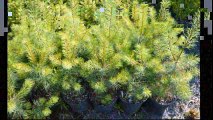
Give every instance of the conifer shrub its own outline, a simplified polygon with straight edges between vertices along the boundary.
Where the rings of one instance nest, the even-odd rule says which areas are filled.
[[[149,61],[144,61],[146,67],[144,71],[144,76],[146,80],[143,82],[147,83],[151,90],[153,96],[163,97],[170,94],[177,95],[183,99],[187,99],[191,95],[188,82],[195,76],[199,74],[197,66],[199,60],[198,56],[194,55],[186,54],[183,50],[192,48],[197,40],[197,36],[199,31],[199,13],[196,14],[196,17],[194,17],[193,26],[192,28],[188,28],[185,32],[182,28],[174,28],[175,21],[170,16],[168,11],[169,5],[168,1],[161,2],[161,7],[160,12],[158,16],[158,21],[155,22],[152,18],[155,16],[150,15],[151,21],[153,21],[149,25],[146,31],[145,36],[147,32],[149,36],[149,34],[154,32],[154,33],[149,41],[145,42],[146,46],[145,46],[151,54],[152,58],[147,60]],[[158,31],[157,34],[159,36],[156,41],[155,37],[155,31]],[[154,84],[150,81],[154,80]],[[149,49],[153,47],[155,49]],[[155,26],[157,25],[162,27]],[[177,35],[182,34],[179,36]]]
[[[127,30],[124,28],[122,32],[117,30],[123,27],[122,22],[118,21],[117,6],[116,1],[109,0],[109,1],[104,2],[103,6],[95,12],[95,17],[99,24],[91,27],[89,32],[91,37],[90,41],[87,45],[87,51],[90,51],[90,55],[89,60],[85,61],[85,62],[82,66],[82,75],[89,83],[94,92],[96,98],[100,103],[105,105],[111,103],[115,99],[115,95],[116,91],[120,84],[127,84],[128,78],[128,72],[124,70],[122,62],[122,56],[126,57],[125,54],[126,53],[122,54],[130,45],[128,41],[128,36],[123,36]]]
[[[12,40],[8,42],[8,67],[13,71],[16,76],[16,78],[10,80],[15,84],[13,88],[13,86],[9,86],[9,91],[12,90],[12,95],[8,94],[9,98],[8,102],[9,116],[12,118],[16,118],[43,119],[48,117],[51,113],[51,107],[58,102],[59,98],[59,94],[64,91],[71,89],[77,91],[81,91],[81,86],[78,81],[77,76],[75,70],[78,69],[77,64],[81,59],[75,59],[76,51],[73,51],[76,47],[74,43],[78,40],[76,30],[73,34],[67,34],[67,36],[62,37],[61,31],[64,29],[69,32],[67,28],[71,26],[80,28],[80,20],[75,17],[71,20],[69,20],[70,15],[72,16],[71,12],[67,12],[66,6],[61,4],[55,5],[51,4],[49,5],[44,2],[34,2],[34,5],[31,9],[30,13],[28,13],[28,10],[23,11],[21,18],[20,24],[14,24],[12,27],[12,31],[15,35]],[[19,93],[11,89],[15,88],[22,90],[23,89],[29,89],[24,95],[19,98],[15,96]],[[70,24],[65,29],[63,25],[67,25],[68,20]],[[27,100],[25,102],[19,101],[19,99]],[[31,94],[27,94],[34,91],[36,91]],[[12,102],[16,101],[17,105]],[[9,75],[13,75],[12,71]],[[61,20],[63,22],[58,22]],[[75,37],[77,39],[72,39]],[[32,88],[32,83],[34,86]],[[42,90],[42,92],[37,92]],[[75,18],[78,20],[74,20]],[[22,83],[24,84],[22,87]],[[25,107],[27,104],[27,108]],[[32,91],[29,90],[33,89]]]
[[[171,2],[170,10],[173,14],[173,18],[174,16],[176,20],[187,20],[189,15],[195,15],[195,14],[200,8],[200,0],[169,0],[170,4]],[[145,3],[152,4],[152,0],[138,0],[138,2],[143,3]],[[162,0],[157,0],[155,4],[154,5],[158,6],[155,8],[159,9],[161,7],[159,7]]]
[[[87,62],[85,62],[86,67],[90,68],[86,76],[84,76],[89,82],[94,90],[98,93],[105,93],[110,91],[108,90],[114,90],[127,87],[127,94],[137,100],[138,100],[152,96],[156,96],[165,98],[168,94],[176,95],[186,100],[190,96],[189,81],[195,76],[199,74],[197,66],[199,60],[196,55],[186,54],[183,50],[192,48],[194,46],[199,30],[199,16],[197,15],[194,19],[193,27],[186,30],[185,32],[183,28],[176,28],[175,25],[177,24],[170,14],[168,9],[171,4],[167,1],[163,1],[161,7],[160,12],[157,16],[154,9],[145,4],[138,4],[135,0],[131,9],[131,19],[127,9],[124,8],[122,13],[115,12],[117,11],[117,6],[116,2],[108,1],[104,5],[110,4],[110,7],[104,7],[104,11],[100,10],[96,12],[96,17],[100,24],[91,28],[92,32],[90,32],[94,38],[91,42],[91,44],[87,44],[92,56]],[[122,16],[118,18],[118,14]],[[85,68],[83,68],[84,73]]]
[[[189,15],[193,15],[196,14],[197,10],[201,9],[200,8],[200,0],[171,0],[171,6],[172,10],[175,14],[176,19],[178,19],[178,18],[183,20],[187,20]],[[180,4],[184,4],[184,7],[180,7],[183,6]]]
[[[8,85],[8,110],[9,116],[7,117],[14,119],[43,119],[51,114],[51,107],[56,103],[57,103],[59,98],[56,96],[52,96],[49,98],[48,99],[41,97],[38,99],[31,101],[30,102],[28,98],[27,100],[27,96],[31,91],[35,85],[35,81],[29,78],[24,80],[24,82],[21,87],[21,88],[17,90],[17,80],[18,78],[16,73],[10,69],[9,68]]]
[[[8,71],[9,75],[8,80],[8,114],[12,118],[46,119],[52,112],[52,106],[57,104],[60,99],[60,94],[67,93],[71,93],[69,97],[77,100],[84,97],[84,94],[90,92],[82,83],[88,83],[93,95],[92,99],[100,104],[106,105],[110,103],[117,97],[116,94],[118,90],[123,90],[125,99],[137,102],[155,96],[161,99],[165,99],[171,94],[186,100],[190,96],[189,81],[195,76],[199,74],[197,65],[199,60],[197,55],[189,54],[184,53],[186,49],[190,49],[195,45],[197,36],[199,31],[199,13],[194,18],[192,28],[185,29],[177,27],[177,24],[171,16],[169,12],[170,3],[165,0],[162,1],[159,14],[157,14],[155,9],[145,4],[140,3],[132,0],[130,5],[118,0],[96,1],[81,1],[77,0],[69,1],[58,1],[57,3],[48,1],[43,2],[38,0],[32,4],[28,9],[23,9],[21,14],[19,23],[11,26],[14,35],[8,43]],[[38,92],[38,95],[31,94],[32,91]],[[88,13],[84,11],[93,11]]]

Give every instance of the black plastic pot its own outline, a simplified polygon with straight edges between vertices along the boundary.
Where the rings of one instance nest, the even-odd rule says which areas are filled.
[[[131,103],[121,98],[120,97],[120,101],[122,108],[126,114],[130,115],[130,116],[136,113],[141,107],[144,102],[145,101],[143,101],[136,103]]]
[[[153,115],[159,117],[157,118],[162,118],[163,115],[166,109],[167,108],[175,102],[176,101],[169,102],[171,103],[165,104],[163,105],[157,102],[153,99],[152,98],[148,98],[142,105],[143,110],[145,110],[149,115]]]
[[[114,98],[114,99],[110,104],[106,105],[95,104],[94,102],[93,106],[94,104],[94,109],[96,112],[108,114],[112,112],[115,105],[118,99],[119,98]]]
[[[69,100],[64,97],[63,96],[64,101],[70,106],[72,111],[78,113],[83,113],[87,111],[87,110],[91,108],[91,106],[88,100],[88,98],[85,99],[78,103],[74,103],[70,100]]]

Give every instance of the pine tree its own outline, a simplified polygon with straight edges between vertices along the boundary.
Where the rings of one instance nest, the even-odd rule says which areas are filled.
[[[103,8],[96,12],[96,17],[100,24],[92,27],[91,28],[92,32],[90,32],[94,37],[90,44],[86,47],[92,54],[91,60],[88,60],[83,67],[83,74],[90,82],[92,87],[96,92],[105,94],[110,89],[117,89],[123,86],[129,86],[129,94],[137,93],[139,94],[133,95],[138,98],[149,97],[152,95],[161,95],[158,97],[166,97],[169,93],[185,98],[189,97],[190,93],[188,81],[189,82],[194,75],[198,75],[197,63],[199,62],[198,57],[194,55],[189,55],[184,52],[184,49],[191,49],[196,41],[199,30],[198,26],[199,26],[198,16],[194,19],[193,28],[187,29],[186,34],[178,37],[178,34],[182,33],[184,29],[175,27],[176,23],[169,13],[168,9],[171,4],[167,1],[163,1],[161,7],[159,15],[157,15],[154,9],[145,4],[139,4],[135,1],[133,2],[131,16],[129,16],[129,11],[124,8],[122,16],[118,18],[117,5],[115,1],[109,1],[103,4]],[[190,61],[187,63],[184,61]],[[185,76],[184,78],[180,76]],[[134,88],[134,91],[131,89]]]
[[[94,15],[95,10],[97,9],[96,5],[96,1],[94,0],[84,0],[79,2],[80,6],[79,4],[80,8],[79,6],[80,10],[79,8],[80,13],[80,17],[84,22],[85,20],[85,25],[89,27],[89,25],[92,26],[90,25],[95,24]]]
[[[15,72],[17,76],[17,81],[22,83],[26,78],[32,80],[34,84],[33,91],[44,89],[43,93],[52,95],[47,98],[41,97],[33,101],[29,107],[29,102],[24,102],[23,105],[28,105],[28,108],[20,108],[27,111],[26,115],[19,113],[20,117],[16,116],[13,118],[18,118],[41,119],[48,117],[51,113],[50,107],[55,104],[58,100],[58,94],[59,94],[68,90],[74,90],[76,94],[80,94],[79,92],[83,89],[78,78],[80,77],[78,74],[79,68],[79,64],[83,62],[85,51],[80,51],[83,42],[88,42],[87,30],[77,13],[71,9],[68,9],[63,3],[57,4],[49,4],[45,2],[37,1],[30,10],[31,13],[27,13],[29,9],[25,9],[25,10],[21,19],[20,24],[15,24],[12,26],[13,32],[17,34],[12,39],[9,43],[8,47],[9,55],[9,68]],[[54,99],[54,103],[48,103],[48,100]],[[14,114],[13,110],[10,114]],[[30,98],[24,98],[27,100]],[[78,31],[82,31],[81,33]],[[19,88],[22,86],[18,86]],[[51,14],[47,13],[50,12]]]
[[[20,24],[14,24],[12,27],[13,33],[16,33],[12,40],[8,42],[8,64],[9,70],[8,85],[8,110],[10,118],[21,119],[43,119],[51,114],[51,107],[58,102],[57,90],[57,86],[61,86],[60,81],[58,80],[60,76],[57,74],[57,70],[50,63],[49,57],[55,53],[56,51],[60,50],[58,44],[59,35],[56,35],[56,31],[58,31],[60,26],[57,26],[60,24],[57,23],[59,18],[54,15],[61,13],[55,10],[60,6],[48,5],[44,2],[40,2],[35,2],[30,11],[32,13],[28,13],[27,9],[23,10],[21,18]],[[41,96],[37,99],[32,99],[34,95],[29,94],[31,90],[35,91],[43,89],[45,87],[44,95],[48,91],[52,96],[45,98]],[[52,10],[52,14],[47,14],[48,10]],[[20,84],[23,83],[23,85]]]
[[[25,106],[26,105],[25,102],[27,102],[25,98],[30,92],[34,85],[34,84],[33,80],[29,79],[26,79],[23,84],[21,88],[17,92],[16,87],[17,87],[16,84],[17,77],[15,73],[10,70],[9,69],[8,84],[8,111],[9,115],[10,115],[15,118],[20,118],[24,116],[24,114],[25,114],[23,109]]]
[[[47,100],[44,98],[39,98],[38,100],[34,100],[33,103],[30,102],[28,98],[29,93],[30,93],[33,88],[35,84],[35,82],[31,79],[25,79],[23,84],[21,87],[17,86],[17,78],[18,80],[17,74],[16,74],[10,69],[9,68],[8,85],[8,109],[9,117],[13,119],[42,119],[50,115],[51,113],[50,107],[51,107],[56,103],[58,102],[58,97],[54,96],[53,96],[48,100]],[[16,89],[19,88],[19,90]]]
[[[117,8],[116,1],[109,0],[104,2],[102,7],[96,11],[95,16],[99,24],[95,25],[90,28],[91,40],[87,45],[87,51],[90,51],[90,58],[83,64],[81,73],[84,77],[90,84],[93,89],[99,98],[100,99],[105,99],[101,102],[105,104],[106,104],[110,102],[112,99],[112,94],[108,94],[109,91],[113,89],[114,93],[116,88],[117,89],[119,84],[126,84],[129,78],[128,74],[125,74],[129,72],[122,70],[123,68],[122,59],[128,59],[128,56],[126,56],[122,53],[126,48],[130,47],[130,45],[128,41],[128,36],[124,36],[122,35],[126,32],[125,29],[122,31],[118,31],[118,28],[122,30],[123,26],[123,22],[121,22],[117,19],[119,19],[118,15],[119,15]],[[122,12],[120,12],[121,16]]]

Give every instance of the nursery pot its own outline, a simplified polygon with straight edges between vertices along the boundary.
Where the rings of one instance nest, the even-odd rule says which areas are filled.
[[[88,99],[89,98],[86,98],[77,103],[72,102],[69,98],[68,100],[64,95],[63,97],[64,101],[70,106],[73,112],[80,113],[86,112],[90,107],[90,105]]]
[[[148,114],[156,116],[159,118],[163,118],[162,117],[166,109],[167,108],[175,102],[175,100],[174,100],[169,103],[164,104],[158,103],[155,99],[149,98],[142,104],[142,107]]]
[[[96,112],[108,114],[112,112],[114,107],[116,103],[118,98],[114,98],[112,102],[110,104],[106,105],[99,104],[95,103],[92,105],[94,105],[94,109]]]
[[[122,108],[126,114],[130,115],[130,116],[134,114],[139,110],[141,106],[144,102],[145,101],[141,101],[136,103],[132,103],[128,101],[121,98],[120,99],[120,103]]]

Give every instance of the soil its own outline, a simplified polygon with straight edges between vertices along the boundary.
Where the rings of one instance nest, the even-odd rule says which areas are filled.
[[[46,119],[51,120],[66,119],[72,119],[77,118],[68,108],[60,107],[55,107],[55,110],[51,112],[54,112],[50,115],[51,116]]]
[[[74,93],[70,92],[68,94],[67,92],[64,96],[65,99],[69,101],[66,102],[76,103],[74,104],[79,104],[82,100],[86,100],[88,97],[88,95],[84,94],[74,95]]]
[[[29,96],[29,100],[32,104],[33,102],[33,100],[39,100],[37,99],[44,97],[42,98],[49,99],[51,95],[51,93],[46,91],[47,90],[41,89],[35,89],[37,90],[32,90]]]

